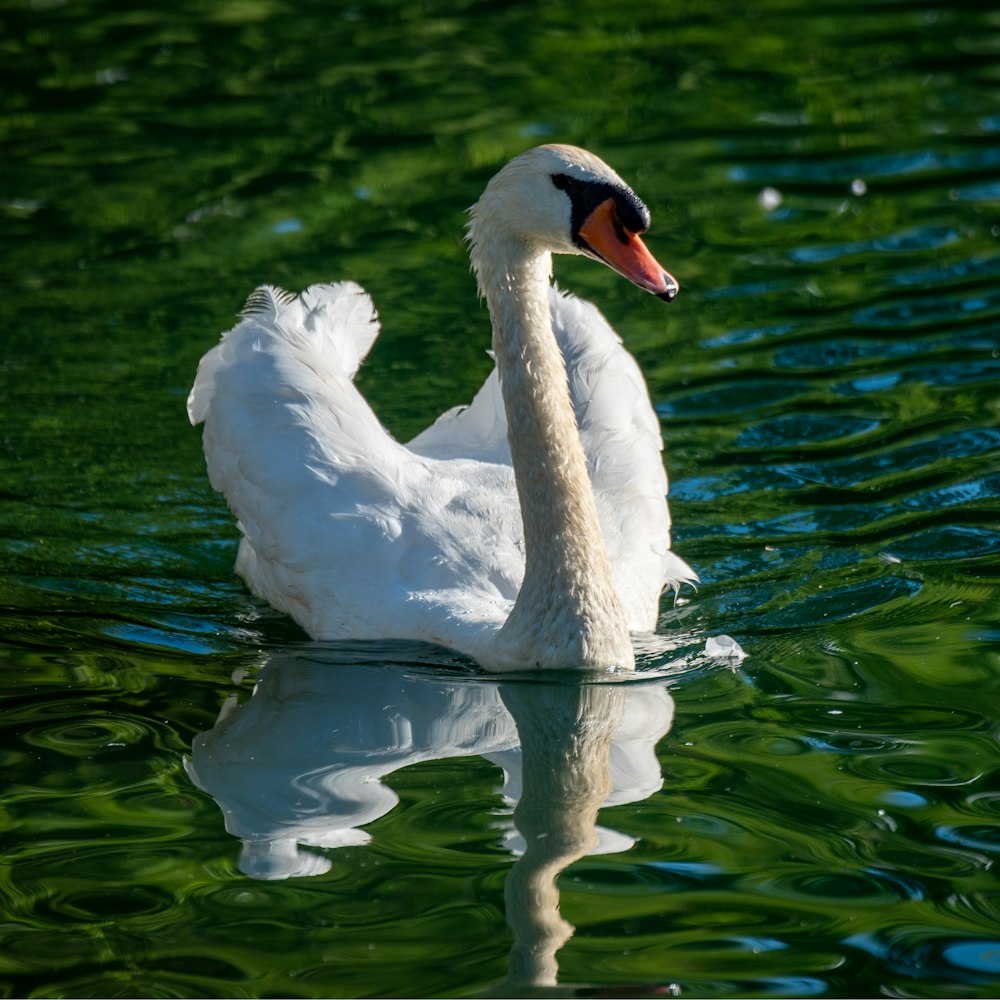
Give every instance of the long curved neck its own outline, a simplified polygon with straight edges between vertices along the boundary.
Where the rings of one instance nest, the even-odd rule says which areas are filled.
[[[509,249],[503,259],[485,260],[481,252],[474,260],[493,323],[493,341],[508,424],[508,435],[524,530],[526,563],[523,584],[511,613],[497,638],[500,653],[524,667],[633,667],[634,658],[625,616],[616,593],[574,412],[569,395],[565,364],[553,334],[548,296],[551,258],[547,252]]]

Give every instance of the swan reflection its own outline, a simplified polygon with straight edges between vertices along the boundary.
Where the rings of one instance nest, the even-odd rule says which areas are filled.
[[[569,677],[497,681],[466,673],[446,674],[403,665],[359,661],[357,643],[338,652],[337,647],[309,647],[270,658],[260,671],[252,697],[239,705],[234,698],[225,704],[214,727],[195,738],[187,769],[194,783],[218,801],[228,831],[242,841],[239,869],[255,879],[277,879],[320,874],[332,867],[329,858],[313,849],[363,844],[371,838],[363,828],[396,807],[399,798],[382,780],[392,772],[426,760],[481,755],[503,771],[500,793],[512,810],[498,836],[517,859],[505,885],[507,918],[515,937],[506,984],[553,984],[556,980],[555,954],[574,931],[559,915],[556,879],[561,870],[586,855],[627,850],[634,842],[627,834],[596,823],[599,808],[640,801],[657,791],[663,783],[655,748],[672,723],[674,705],[665,680],[588,683]]]

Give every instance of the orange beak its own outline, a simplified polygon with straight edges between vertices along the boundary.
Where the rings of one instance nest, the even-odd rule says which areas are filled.
[[[608,198],[597,206],[578,229],[578,237],[585,249],[636,285],[667,301],[671,301],[679,290],[679,284],[673,276],[660,266],[636,233],[630,231],[622,224],[613,198]]]

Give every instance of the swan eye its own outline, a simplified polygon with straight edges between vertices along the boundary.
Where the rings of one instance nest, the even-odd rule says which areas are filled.
[[[615,190],[610,184],[594,181],[587,181],[564,174],[554,174],[551,179],[555,187],[566,192],[571,202],[571,230],[573,241],[579,245],[581,244],[579,233],[581,228],[599,205],[611,198],[615,198]]]
[[[585,182],[565,174],[553,174],[551,178],[555,187],[561,190],[565,190],[570,193],[571,199],[574,193],[578,191],[584,186]]]
[[[610,185],[599,182],[587,181],[572,177],[566,174],[554,174],[551,179],[557,189],[565,191],[569,197],[574,210],[574,219],[578,209],[585,215],[609,196],[611,189]]]

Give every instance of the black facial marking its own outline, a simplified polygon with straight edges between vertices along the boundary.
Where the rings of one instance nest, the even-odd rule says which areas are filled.
[[[641,200],[629,189],[606,182],[582,180],[566,174],[554,174],[551,180],[558,189],[566,191],[570,199],[572,208],[571,223],[573,241],[584,247],[585,243],[579,236],[580,228],[598,205],[610,198],[614,200],[616,211],[613,215],[613,224],[619,240],[624,243],[628,243],[628,233],[641,234],[648,229],[650,221],[649,211]]]

